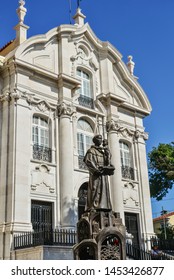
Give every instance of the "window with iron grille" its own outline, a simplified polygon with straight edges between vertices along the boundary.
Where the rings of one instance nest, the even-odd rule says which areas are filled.
[[[49,136],[50,136],[49,125],[48,119],[35,115],[33,116],[32,133],[33,151],[33,159],[34,159],[51,162],[51,150],[49,146],[50,145]]]

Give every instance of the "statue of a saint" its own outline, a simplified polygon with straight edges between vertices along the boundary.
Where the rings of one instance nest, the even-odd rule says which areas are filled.
[[[110,198],[109,189],[109,185],[108,176],[113,175],[115,169],[113,165],[111,165],[110,158],[111,160],[111,155],[108,147],[104,141],[104,146],[102,146],[102,136],[100,135],[96,135],[93,139],[94,145],[92,145],[90,149],[87,152],[85,156],[84,161],[87,166],[89,170],[89,179],[87,199],[86,211],[89,211],[93,209],[99,210],[110,211],[112,208]]]

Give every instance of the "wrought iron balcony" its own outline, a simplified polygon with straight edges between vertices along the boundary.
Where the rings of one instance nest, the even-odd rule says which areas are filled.
[[[84,156],[78,156],[78,159],[79,169],[82,169],[87,170],[87,167],[83,160],[84,160]]]
[[[122,178],[127,179],[135,180],[135,178],[134,169],[131,167],[127,166],[123,166],[121,167],[122,173]]]
[[[85,107],[93,109],[94,107],[94,100],[91,98],[87,97],[83,95],[80,95],[78,99],[80,105],[84,106]]]
[[[52,161],[51,150],[50,148],[42,146],[35,144],[33,146],[33,159],[45,161],[50,162]]]

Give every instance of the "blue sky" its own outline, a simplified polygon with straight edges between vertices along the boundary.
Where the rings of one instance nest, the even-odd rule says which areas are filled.
[[[146,93],[151,103],[153,110],[151,115],[144,120],[144,124],[147,132],[149,132],[149,139],[147,142],[147,152],[160,143],[167,143],[174,141],[173,118],[174,96],[174,4],[174,0],[112,0],[108,1],[104,0],[82,0],[81,3],[82,12],[86,15],[86,22],[88,22],[95,33],[101,40],[108,41],[114,45],[123,56],[123,61],[127,63],[127,56],[131,54],[135,63],[135,69],[134,74],[139,77],[139,82]],[[45,33],[50,29],[60,25],[61,24],[70,24],[69,5],[69,0],[54,0],[50,1],[44,0],[26,0],[27,14],[25,18],[25,24],[29,25],[28,37],[39,34]],[[18,22],[16,11],[18,4],[18,0],[1,1],[0,20],[0,47],[16,37],[13,28]],[[163,206],[165,210],[174,211],[174,189],[160,203],[153,200],[152,203],[154,217],[158,216]],[[72,15],[76,14],[75,13],[77,2],[76,0],[71,0],[72,4]]]

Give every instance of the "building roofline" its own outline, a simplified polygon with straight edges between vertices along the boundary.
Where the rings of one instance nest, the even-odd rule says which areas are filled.
[[[0,49],[0,53],[6,48],[14,42],[14,40],[15,39],[11,40],[2,47]]]
[[[163,219],[174,215],[174,212],[170,212],[170,213],[165,214],[153,219],[154,222],[159,221]]]

